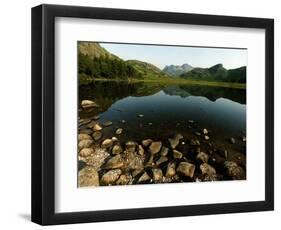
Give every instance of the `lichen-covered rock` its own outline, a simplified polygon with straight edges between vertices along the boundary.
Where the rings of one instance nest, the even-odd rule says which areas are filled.
[[[100,184],[107,185],[111,185],[115,184],[115,183],[119,178],[119,177],[122,173],[123,172],[119,169],[114,169],[109,171],[103,175],[100,182],[102,183]]]
[[[176,170],[180,175],[188,177],[193,178],[196,166],[195,165],[188,162],[180,162],[180,163],[177,168]]]
[[[152,142],[149,147],[149,151],[151,154],[155,154],[159,152],[162,146],[162,142],[158,141],[156,142]]]
[[[245,176],[245,172],[242,167],[238,166],[237,163],[236,163],[232,161],[225,161],[224,164],[224,166],[227,170],[228,175],[234,179],[239,180],[245,179],[246,175]]]
[[[166,173],[165,176],[168,177],[172,177],[176,175],[176,166],[175,162],[170,162],[167,167]]]
[[[83,148],[79,153],[80,156],[83,157],[87,157],[95,153],[94,149],[92,148]]]
[[[99,177],[98,173],[95,169],[95,168],[90,166],[86,166],[81,170],[79,172],[79,177],[78,181],[79,183],[79,187],[100,186],[99,185]]]
[[[184,155],[180,152],[174,149],[173,152],[173,158],[176,159],[181,159],[183,156]]]
[[[202,174],[206,174],[210,176],[214,175],[215,173],[216,175],[216,171],[215,168],[214,168],[210,165],[206,163],[204,163],[200,165],[200,169],[202,173]]]
[[[112,147],[113,143],[112,139],[106,139],[102,142],[101,147],[104,148],[108,148]]]
[[[112,149],[112,154],[117,155],[117,154],[121,154],[123,152],[123,148],[119,145],[114,145]]]
[[[89,139],[86,139],[79,141],[78,146],[79,150],[83,149],[84,148],[88,148],[92,146],[94,142],[92,142],[94,141]]]
[[[209,157],[206,153],[202,152],[199,152],[196,157],[198,159],[205,163],[207,163],[209,159]]]
[[[123,160],[120,154],[117,155],[109,159],[106,163],[104,167],[106,169],[113,169],[120,168],[124,165]]]

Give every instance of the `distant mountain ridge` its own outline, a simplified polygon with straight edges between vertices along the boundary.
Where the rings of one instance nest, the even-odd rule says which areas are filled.
[[[166,65],[163,70],[163,72],[164,72],[172,76],[179,76],[184,73],[191,71],[193,68],[192,66],[186,63],[182,65]]]

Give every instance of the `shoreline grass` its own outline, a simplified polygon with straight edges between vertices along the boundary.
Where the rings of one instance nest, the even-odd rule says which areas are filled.
[[[203,81],[197,80],[175,79],[130,79],[126,80],[120,79],[115,79],[95,78],[97,79],[92,79],[79,81],[79,85],[88,84],[96,81],[119,82],[138,83],[142,83],[140,82],[146,83],[161,84],[165,85],[180,84],[185,85],[183,84],[190,85],[200,85],[218,87],[232,88],[241,89],[246,89],[246,84],[244,83],[223,82],[221,82]]]

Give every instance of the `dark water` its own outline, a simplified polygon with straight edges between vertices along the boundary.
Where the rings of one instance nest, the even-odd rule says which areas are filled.
[[[100,115],[100,123],[107,121],[112,121],[113,125],[104,129],[104,135],[109,137],[116,136],[114,133],[116,128],[123,128],[124,130],[120,137],[123,141],[130,140],[140,141],[147,138],[163,140],[179,132],[185,135],[189,136],[205,128],[209,131],[210,140],[227,145],[230,137],[237,139],[246,134],[246,90],[220,87],[215,87],[192,85],[164,85],[151,83],[99,82],[93,84],[79,87],[79,101],[86,99],[94,100],[101,107],[90,111],[80,111],[79,118],[88,118],[98,114]],[[241,145],[236,145],[237,150],[241,152]],[[121,120],[125,120],[127,122],[122,124]],[[193,125],[188,121],[193,120]],[[138,117],[140,113],[144,117]]]

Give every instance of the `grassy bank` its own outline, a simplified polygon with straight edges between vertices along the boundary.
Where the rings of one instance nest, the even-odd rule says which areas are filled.
[[[80,80],[79,84],[82,85],[88,84],[92,82],[99,81],[118,82],[122,82],[137,83],[142,82],[147,83],[151,83],[165,85],[177,84],[196,85],[201,85],[217,87],[235,88],[240,89],[246,89],[246,84],[244,83],[238,83],[224,82],[220,82],[202,81],[196,80],[176,79],[141,79],[143,80],[137,79],[120,80],[118,79],[109,79],[97,78],[93,80],[84,80],[82,81]]]

